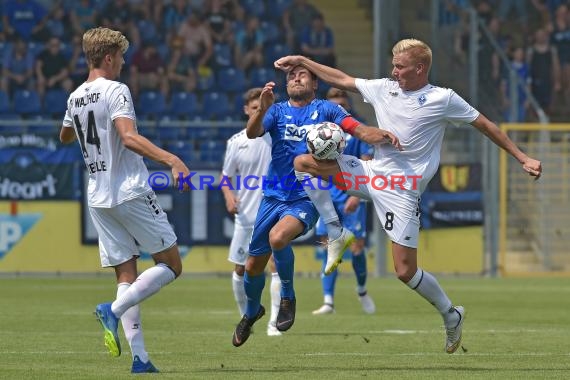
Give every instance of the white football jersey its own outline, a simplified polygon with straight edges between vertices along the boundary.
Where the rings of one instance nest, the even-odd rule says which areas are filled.
[[[92,207],[109,208],[152,191],[148,183],[148,172],[141,156],[125,147],[114,125],[113,120],[119,117],[125,117],[137,121],[130,92],[125,84],[100,77],[91,82],[86,82],[79,86],[69,97],[67,110],[63,122],[63,127],[74,127],[89,175],[88,192],[88,204]]]
[[[374,108],[379,127],[391,132],[399,138],[404,151],[399,151],[389,144],[382,144],[375,146],[374,162],[370,163],[373,172],[387,176],[404,175],[418,175],[422,177],[418,182],[418,195],[423,192],[439,166],[441,146],[446,126],[450,124],[457,126],[472,122],[479,116],[479,112],[471,106],[451,89],[443,88],[428,84],[417,91],[404,91],[399,87],[398,82],[387,78],[371,80],[358,79],[354,83],[366,102],[371,104]],[[412,181],[406,181],[406,189],[411,190]]]
[[[244,129],[228,139],[222,172],[224,176],[231,177],[235,179],[233,188],[237,190],[238,204],[238,212],[234,221],[244,227],[249,227],[254,225],[257,213],[262,197],[263,177],[267,175],[269,164],[271,160],[271,137],[267,133],[260,137],[253,139],[249,139]],[[246,181],[246,176],[253,176]],[[237,188],[237,182],[239,182],[239,191]]]

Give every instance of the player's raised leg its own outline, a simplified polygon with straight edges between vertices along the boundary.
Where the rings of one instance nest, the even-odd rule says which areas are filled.
[[[317,209],[326,226],[329,239],[327,249],[327,262],[324,272],[327,276],[336,269],[342,260],[342,256],[344,252],[354,240],[354,236],[351,231],[343,228],[340,222],[329,192],[326,185],[323,186],[327,179],[333,178],[340,172],[340,168],[338,164],[335,160],[316,160],[311,154],[304,154],[296,157],[294,161],[295,171],[298,179],[303,185],[305,191]]]

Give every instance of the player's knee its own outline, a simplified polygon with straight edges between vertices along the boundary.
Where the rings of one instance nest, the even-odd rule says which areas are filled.
[[[407,283],[411,280],[415,273],[415,271],[408,267],[400,267],[396,266],[395,270],[397,278],[401,281],[405,283]]]
[[[245,270],[245,266],[241,265],[236,265],[234,270],[237,275],[240,276],[244,276]]]
[[[269,235],[269,242],[272,249],[273,250],[280,250],[286,247],[290,242],[286,235],[283,231],[278,231],[272,230]]]
[[[181,261],[174,263],[171,265],[169,265],[172,271],[174,272],[175,276],[175,277],[179,277],[182,273],[182,265]]]
[[[265,256],[249,256],[244,269],[247,274],[251,276],[256,276],[260,274],[264,271],[266,265],[266,261],[264,257]]]

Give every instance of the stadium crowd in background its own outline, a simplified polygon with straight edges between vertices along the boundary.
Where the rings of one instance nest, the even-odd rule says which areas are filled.
[[[275,79],[277,100],[287,98],[281,77],[276,76],[271,63],[281,56],[299,53],[334,67],[337,51],[332,30],[322,19],[322,12],[308,0],[117,0],[0,0],[0,62],[1,66],[0,100],[5,99],[0,117],[7,120],[34,119],[58,119],[64,111],[55,105],[64,105],[71,88],[79,86],[85,79],[88,68],[80,45],[83,31],[96,25],[121,30],[132,43],[125,55],[126,63],[120,79],[132,88],[139,121],[155,123],[154,127],[141,126],[140,132],[160,146],[178,150],[187,157],[220,166],[226,139],[240,128],[224,128],[213,130],[208,145],[197,140],[191,129],[155,128],[161,120],[190,120],[198,123],[205,120],[240,120],[242,103],[241,94],[249,87],[261,86]],[[441,37],[455,40],[453,53],[463,69],[467,68],[469,27],[466,9],[473,5],[510,58],[512,66],[526,84],[519,87],[520,113],[512,119],[508,71],[486,39],[481,37],[479,55],[480,108],[495,121],[535,121],[536,117],[523,90],[527,87],[554,122],[567,120],[570,114],[567,104],[570,100],[570,29],[568,0],[522,0],[518,2],[491,0],[441,0],[439,16]],[[428,15],[430,0],[416,0],[425,4],[416,11]],[[439,72],[439,80],[446,83],[445,75],[463,77],[444,70]],[[327,87],[321,82],[317,96],[324,97]],[[524,59],[520,61],[520,48],[524,53]]]
[[[132,88],[135,101],[142,90],[160,91],[167,100],[173,91],[194,91],[223,90],[223,84],[216,85],[216,75],[221,69],[230,68],[244,71],[247,79],[251,79],[251,69],[270,67],[278,56],[301,51],[317,60],[330,64],[334,63],[334,40],[331,29],[325,26],[322,14],[305,0],[283,1],[281,7],[270,6],[266,1],[212,0],[133,1],[127,0],[63,0],[53,1],[31,0],[4,1],[1,11],[0,47],[2,51],[3,77],[10,77],[2,82],[2,90],[12,95],[14,91],[21,89],[37,91],[42,97],[47,89],[60,88],[69,93],[73,84],[77,85],[77,78],[69,76],[77,70],[76,42],[87,28],[97,25],[121,31],[130,39],[131,45],[125,55],[126,65],[120,79]],[[214,82],[201,78],[206,85],[196,87],[196,78],[213,76]],[[16,66],[11,59],[12,55],[26,65]],[[27,68],[30,64],[37,68],[31,74]],[[237,92],[246,91],[247,84]],[[35,64],[42,61],[40,70]],[[188,78],[189,84],[184,83],[184,78]],[[50,70],[56,66],[60,71]]]

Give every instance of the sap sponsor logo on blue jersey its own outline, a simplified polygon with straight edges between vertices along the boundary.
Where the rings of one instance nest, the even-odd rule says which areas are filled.
[[[285,131],[284,140],[299,141],[304,141],[309,130],[313,128],[314,124],[299,126],[292,124],[285,124]]]
[[[41,218],[41,214],[28,214],[13,216],[3,214],[5,215],[0,215],[0,258],[1,260],[24,236],[37,222]]]

